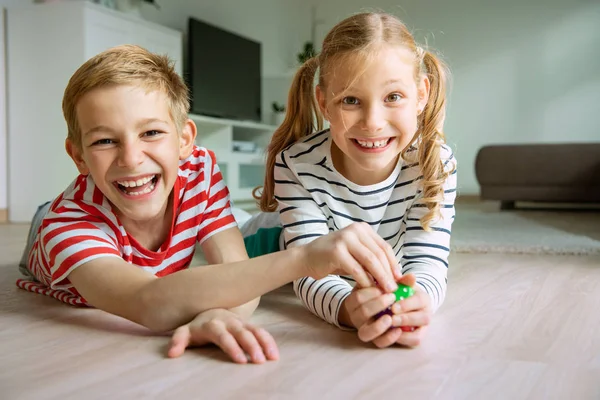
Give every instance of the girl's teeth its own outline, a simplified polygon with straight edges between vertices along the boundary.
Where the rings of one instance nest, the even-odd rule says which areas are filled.
[[[384,139],[386,140],[372,141],[366,141],[356,140],[358,144],[362,147],[369,148],[377,148],[384,147],[388,143],[390,139]]]

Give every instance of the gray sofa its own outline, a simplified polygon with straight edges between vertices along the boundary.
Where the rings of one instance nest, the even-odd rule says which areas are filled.
[[[600,203],[600,142],[592,143],[488,145],[480,149],[476,157],[475,168],[476,174],[481,190],[481,198],[485,200],[496,200],[501,202],[501,209],[514,209],[516,201],[562,203]]]

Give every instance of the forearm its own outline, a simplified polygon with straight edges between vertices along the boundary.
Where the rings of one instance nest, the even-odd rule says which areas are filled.
[[[402,272],[406,273],[410,273],[414,275],[416,279],[416,284],[430,296],[432,311],[435,312],[443,303],[445,298],[447,286],[446,280],[447,276],[447,268],[444,266],[434,265],[424,262],[419,263],[415,263],[411,265]]]
[[[285,251],[238,262],[189,269],[151,281],[142,287],[139,293],[139,301],[145,317],[142,323],[154,330],[167,331],[188,322],[201,312],[214,308],[222,308],[233,309],[242,316],[250,314],[256,306],[260,296],[306,274],[302,249],[290,249]]]
[[[314,314],[324,320],[343,329],[352,325],[347,325],[346,321],[339,321],[339,314],[345,299],[352,291],[350,284],[338,276],[329,276],[319,280],[307,277],[294,281],[294,291],[305,307]]]

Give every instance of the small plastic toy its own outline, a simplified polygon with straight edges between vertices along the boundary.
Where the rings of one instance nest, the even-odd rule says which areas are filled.
[[[402,300],[412,296],[414,293],[414,289],[408,285],[398,284],[398,289],[394,293],[396,297],[396,301]],[[384,315],[388,315],[393,316],[393,313],[390,306],[387,309],[377,314],[375,317],[377,319]],[[415,327],[402,326],[401,329],[405,332],[411,332],[415,330]]]

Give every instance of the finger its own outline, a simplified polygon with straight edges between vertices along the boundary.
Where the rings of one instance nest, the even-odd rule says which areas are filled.
[[[420,327],[425,326],[430,324],[431,317],[429,312],[427,312],[420,310],[422,311],[417,311],[392,315],[392,321],[393,319],[392,325],[396,327]]]
[[[387,260],[387,261],[391,267],[393,276],[395,281],[396,281],[402,277],[402,270],[400,264],[399,266],[395,255],[393,249],[390,244],[377,234],[376,233],[375,239],[377,243],[382,249]]]
[[[364,303],[358,308],[357,308],[353,314],[353,321],[355,324],[355,326],[361,326],[365,324],[369,319],[376,317],[376,315],[384,311],[393,304],[396,300],[394,293],[387,293],[387,294],[379,296],[371,300]]]
[[[246,364],[248,361],[246,355],[238,343],[235,337],[223,326],[217,330],[213,331],[212,342],[222,349],[225,353],[229,355],[234,362],[242,364]]]
[[[339,263],[342,267],[344,273],[350,275],[356,282],[356,284],[363,288],[374,286],[372,281],[361,264],[362,264],[357,258],[355,254],[344,252],[342,252],[338,254]],[[356,250],[353,251],[356,253]]]
[[[398,344],[409,347],[414,347],[419,346],[427,330],[426,326],[415,330],[415,331],[411,332],[403,332],[396,342]]]
[[[397,282],[397,283],[412,287],[414,287],[414,286],[416,282],[416,278],[414,274],[409,274],[403,275],[401,277]]]
[[[264,329],[252,326],[247,327],[254,335],[263,350],[263,352],[268,360],[279,360],[279,352],[278,347],[274,339],[270,333]]]
[[[356,244],[351,246],[350,249],[352,255],[360,265],[369,272],[378,283],[381,288],[388,292],[393,292],[398,287],[391,273],[390,267],[388,263],[382,264],[377,255],[379,249],[373,240],[364,235],[357,242]],[[363,286],[372,286],[372,284],[366,285],[359,283]]]
[[[391,327],[392,319],[389,315],[385,315],[371,322],[367,322],[360,327],[358,331],[358,336],[360,340],[364,342],[368,342],[372,341],[383,334]]]
[[[373,343],[379,348],[384,348],[394,344],[405,334],[399,327],[390,329],[382,335],[373,340]]]
[[[422,291],[416,290],[414,295],[405,299],[401,300],[397,302],[392,306],[392,310],[394,314],[406,313],[411,311],[426,310],[426,311],[430,309],[431,300],[428,294]]]
[[[348,305],[348,310],[353,311],[355,310],[365,303],[379,297],[383,294],[379,288],[375,287],[370,287],[364,288],[355,289],[355,294],[347,299],[351,302]]]
[[[189,325],[184,325],[175,330],[172,337],[167,355],[171,358],[175,358],[182,355],[189,344],[191,339],[191,335]]]
[[[244,326],[242,327],[233,329],[230,331],[233,335],[239,345],[250,357],[251,362],[259,364],[264,363],[266,359],[262,348],[254,334]]]

